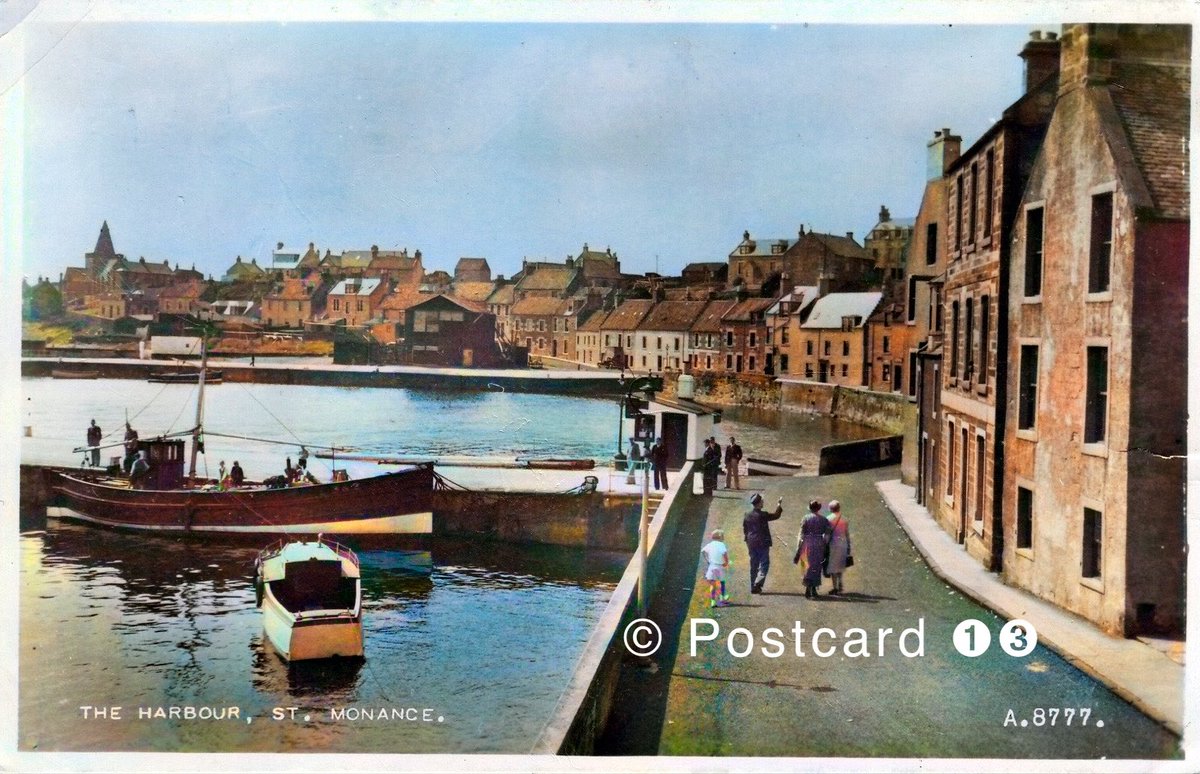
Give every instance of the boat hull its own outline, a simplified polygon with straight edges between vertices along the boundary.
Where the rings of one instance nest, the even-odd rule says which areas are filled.
[[[432,533],[433,466],[419,465],[413,468],[363,479],[278,489],[192,490],[135,490],[60,472],[54,485],[59,503],[46,511],[51,515],[116,528],[171,533],[241,533],[426,534]]]
[[[338,657],[359,658],[364,657],[363,634],[361,616],[348,616],[343,619],[315,619],[308,621],[296,620],[268,590],[264,596],[262,608],[264,632],[272,645],[282,658],[290,662]]]

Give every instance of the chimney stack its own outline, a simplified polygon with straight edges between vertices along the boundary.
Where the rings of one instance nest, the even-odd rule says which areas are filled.
[[[927,143],[927,168],[926,177],[927,181],[939,179],[944,175],[946,169],[961,156],[961,137],[952,134],[950,128],[944,128],[934,131],[933,139]]]
[[[879,222],[887,222],[891,220],[890,216],[890,212],[886,206],[881,205],[879,216]]]
[[[851,231],[847,231],[846,234],[846,238],[853,241],[854,239],[854,233]]]
[[[1030,32],[1030,39],[1019,54],[1024,61],[1024,92],[1028,93],[1047,79],[1058,72],[1060,60],[1060,44],[1055,33],[1043,33],[1037,29]]]

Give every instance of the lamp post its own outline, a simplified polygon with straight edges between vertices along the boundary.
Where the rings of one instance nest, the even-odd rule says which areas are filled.
[[[618,417],[616,437],[616,450],[613,458],[615,471],[624,471],[626,468],[626,456],[622,450],[622,440],[623,420],[628,392],[618,400]],[[619,381],[619,385],[623,392],[625,392],[625,377],[622,371]]]

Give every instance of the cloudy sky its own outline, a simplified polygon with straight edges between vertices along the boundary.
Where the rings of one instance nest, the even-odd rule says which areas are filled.
[[[688,261],[723,260],[745,230],[763,238],[793,236],[800,226],[863,237],[884,203],[897,218],[915,215],[924,183],[926,143],[937,128],[950,127],[970,145],[1019,94],[1023,69],[1018,54],[1033,25],[666,24],[422,23],[133,23],[86,20],[28,25],[19,122],[23,155],[23,274],[56,276],[93,247],[102,220],[109,221],[117,251],[221,274],[237,255],[265,262],[276,242],[338,251],[371,247],[421,249],[427,266],[451,269],[459,256],[484,256],[499,274],[517,271],[523,257],[563,258],[587,244],[619,253],[624,270],[677,272]]]

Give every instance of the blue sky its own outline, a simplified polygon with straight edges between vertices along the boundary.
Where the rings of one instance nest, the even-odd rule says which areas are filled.
[[[459,256],[485,256],[496,273],[513,274],[525,256],[560,259],[588,245],[617,251],[627,272],[676,272],[689,261],[724,260],[745,229],[762,238],[794,236],[800,226],[863,238],[885,203],[896,217],[914,216],[923,190],[926,143],[940,127],[951,127],[969,146],[1020,93],[1023,63],[1017,56],[1032,26],[686,24],[344,23],[117,23],[84,21],[69,31],[54,24],[32,29],[29,48],[41,56],[24,76],[24,275],[57,277],[66,265],[80,265],[106,219],[119,252],[221,274],[237,255],[265,262],[276,242],[330,249],[420,248],[427,267],[452,269]]]

